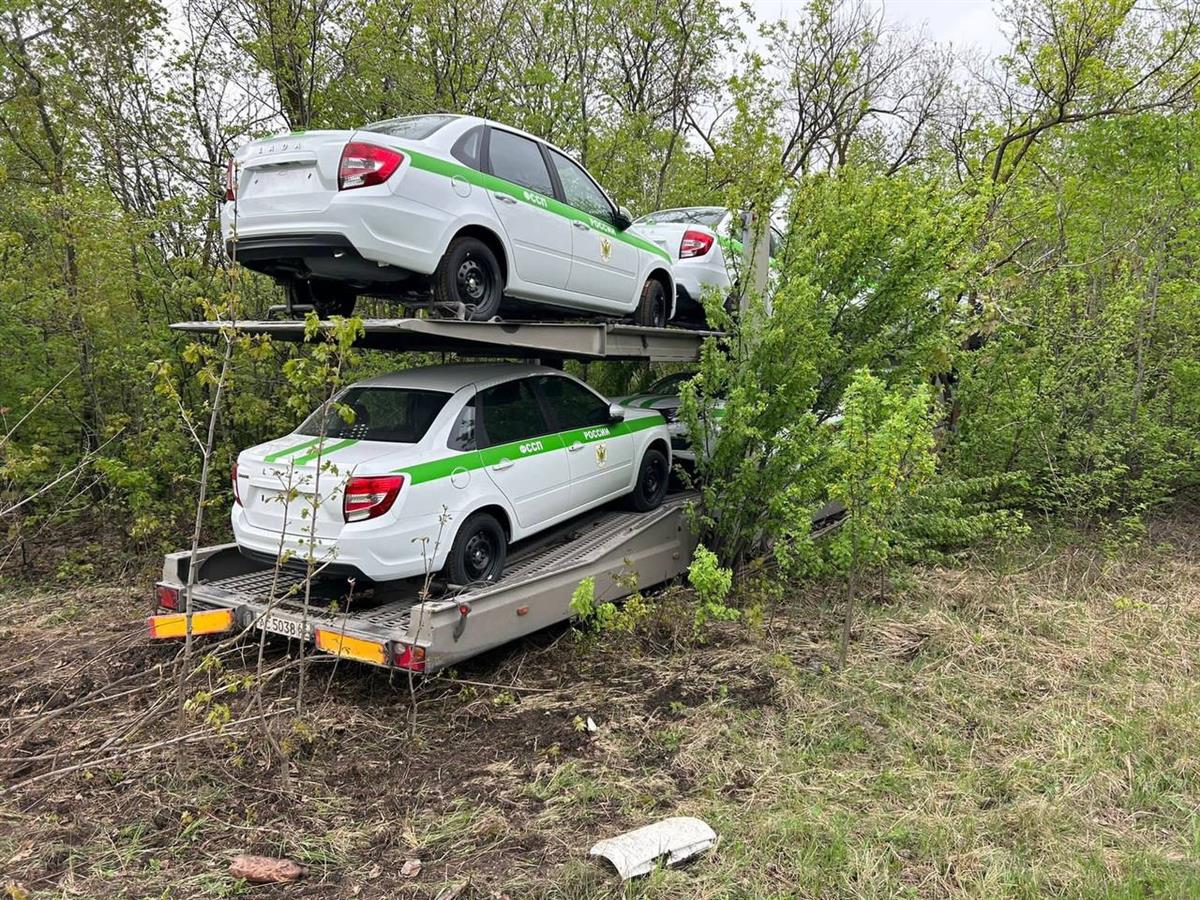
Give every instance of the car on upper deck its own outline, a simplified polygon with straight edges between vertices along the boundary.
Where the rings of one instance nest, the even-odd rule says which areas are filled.
[[[353,384],[307,418],[293,433],[241,452],[233,469],[232,530],[242,554],[268,562],[313,563],[323,575],[385,581],[443,573],[449,583],[464,585],[497,580],[503,570],[508,546],[602,504],[623,498],[635,510],[648,511],[660,505],[666,493],[671,461],[670,436],[660,413],[612,404],[582,382],[555,369],[529,364],[465,364],[414,368]]]
[[[675,293],[671,253],[632,227],[629,213],[615,204],[586,170],[562,150],[534,136],[494,121],[461,115],[433,114],[392,119],[349,130],[295,132],[253,141],[240,148],[229,162],[226,195],[219,214],[227,253],[239,263],[275,278],[285,288],[289,308],[301,304],[315,308],[319,315],[350,314],[359,295],[383,296],[410,307],[432,304],[438,312],[477,321],[550,308],[559,316],[630,317],[640,325],[662,326],[673,316]]]
[[[727,301],[735,290],[743,247],[740,218],[721,206],[663,209],[638,218],[633,226],[641,234],[672,253],[674,260],[673,272],[676,284],[676,315],[679,319],[699,323],[705,322],[702,298],[705,291],[713,291]],[[782,233],[772,225],[769,234],[769,253],[773,260],[782,242]]]

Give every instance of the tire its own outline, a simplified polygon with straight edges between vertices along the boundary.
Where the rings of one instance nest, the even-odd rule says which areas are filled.
[[[461,304],[468,321],[487,321],[499,314],[503,296],[504,281],[500,266],[494,253],[482,240],[469,236],[461,236],[452,240],[433,275],[432,284],[435,304],[453,306]]]
[[[459,529],[452,544],[443,572],[452,584],[467,585],[498,580],[503,571],[507,550],[507,541],[504,530],[495,517],[487,513],[476,513],[467,518]]]
[[[644,286],[639,303],[634,315],[634,320],[637,325],[652,327],[665,327],[667,321],[668,305],[665,291],[661,282],[654,278],[650,278]]]
[[[347,286],[331,282],[316,282],[300,279],[293,279],[283,284],[290,306],[310,305],[321,319],[327,319],[334,315],[349,316],[353,313],[357,298],[356,293]]]
[[[352,315],[356,304],[357,294],[348,286],[331,282],[316,281],[309,283],[313,306],[319,318],[327,319],[335,315],[347,317]]]
[[[638,512],[647,512],[657,508],[662,504],[668,487],[670,476],[667,457],[658,449],[651,447],[645,452],[640,463],[634,488],[627,501],[629,507]]]

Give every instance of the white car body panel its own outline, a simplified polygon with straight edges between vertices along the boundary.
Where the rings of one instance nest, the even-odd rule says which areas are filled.
[[[516,129],[475,117],[455,116],[422,141],[375,131],[317,131],[278,136],[248,143],[236,152],[237,189],[235,199],[221,204],[222,238],[235,256],[238,244],[278,238],[331,236],[343,239],[385,278],[432,275],[452,239],[466,227],[485,228],[502,249],[507,272],[505,295],[581,312],[623,317],[636,311],[643,287],[653,272],[667,283],[667,298],[672,314],[675,294],[671,255],[633,228],[622,231],[582,209],[465,164],[451,154],[457,139],[476,127],[503,130],[552,148],[548,143]],[[399,151],[405,159],[385,183],[338,191],[338,171],[343,147],[353,139]]]
[[[331,565],[380,581],[421,576],[442,569],[460,524],[474,512],[489,507],[500,514],[511,541],[517,541],[633,491],[640,461],[651,443],[660,443],[670,460],[670,440],[663,417],[649,410],[627,410],[623,421],[552,432],[505,444],[461,451],[450,448],[465,407],[484,390],[516,380],[546,377],[584,384],[556,370],[534,365],[493,364],[438,366],[414,369],[360,382],[353,387],[400,388],[445,392],[449,397],[420,440],[412,444],[291,434],[243,451],[237,461],[238,503],[230,515],[236,541],[245,552],[273,559],[282,552],[301,562],[311,554],[318,566]],[[351,477],[401,474],[406,479],[391,509],[378,517],[346,523],[342,514],[343,488]],[[609,401],[582,385],[607,410]],[[313,517],[313,497],[321,497]]]
[[[640,218],[635,224],[641,234],[667,250],[673,256],[676,285],[684,303],[700,304],[702,296],[708,291],[716,291],[722,298],[729,293],[735,280],[741,244],[729,237],[733,216],[727,211],[701,207],[694,210],[698,213],[720,212],[720,217],[716,225],[710,226],[695,222],[663,222],[649,221],[665,215],[676,214],[681,218],[691,210],[687,208],[659,211]],[[713,238],[711,248],[703,256],[680,257],[683,238],[687,231],[699,231]]]

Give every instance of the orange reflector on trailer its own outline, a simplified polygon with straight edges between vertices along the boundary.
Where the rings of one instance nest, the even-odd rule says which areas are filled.
[[[315,643],[318,649],[340,656],[382,666],[387,664],[386,648],[384,644],[358,638],[335,631],[315,629]]]
[[[218,633],[230,630],[233,625],[233,610],[229,609],[199,611],[192,613],[192,635],[200,635]],[[151,639],[186,637],[187,628],[185,612],[150,616],[147,621]]]

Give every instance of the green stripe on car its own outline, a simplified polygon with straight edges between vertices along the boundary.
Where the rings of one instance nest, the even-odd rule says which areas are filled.
[[[304,465],[320,457],[327,457],[335,452],[358,443],[357,439],[344,439],[323,447],[317,447],[292,460],[292,463],[299,465]]]
[[[501,193],[568,219],[581,222],[599,232],[637,248],[654,254],[669,262],[672,257],[659,246],[636,235],[619,231],[610,223],[538,192],[463,165],[412,150],[404,149],[404,153],[410,158],[414,168],[451,178],[457,177],[484,189]]]
[[[506,459],[518,459],[564,449],[575,442],[590,443],[633,433],[664,424],[662,415],[653,415],[609,425],[594,426],[545,435],[487,448],[480,451],[470,451],[433,461],[395,468],[392,472],[408,474],[413,486],[448,477],[457,471],[471,471],[497,464]]]
[[[269,454],[264,457],[264,461],[268,463],[274,463],[286,456],[305,450],[315,445],[319,442],[320,438],[313,438],[289,448]]]

